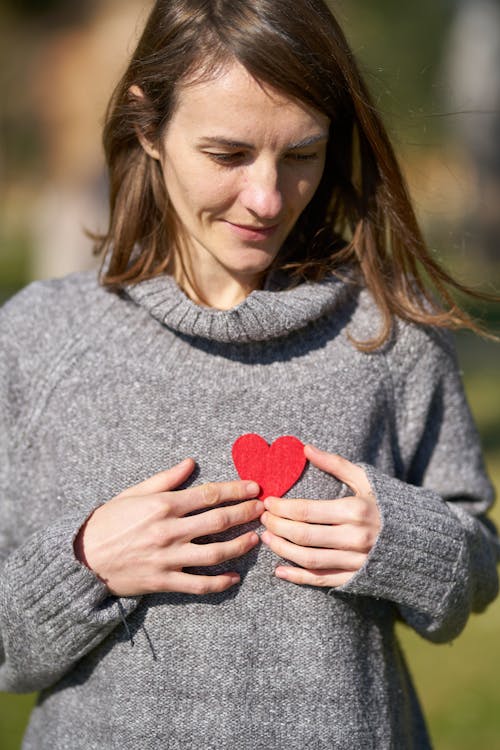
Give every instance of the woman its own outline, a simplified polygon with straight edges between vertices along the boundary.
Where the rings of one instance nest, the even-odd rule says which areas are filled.
[[[2,311],[2,525],[2,690],[42,690],[24,741],[24,748],[424,748],[430,746],[418,701],[393,631],[399,618],[431,641],[449,641],[461,631],[470,612],[483,610],[497,593],[495,535],[483,516],[493,499],[445,327],[475,326],[452,302],[449,290],[459,287],[427,255],[390,145],[338,25],[321,0],[305,3],[254,0],[158,1],[109,109],[104,138],[111,179],[110,231],[97,242],[105,258],[100,283],[88,274],[30,286]],[[287,480],[284,500],[254,481],[267,465],[270,482]],[[443,303],[442,308],[423,284],[421,266],[431,277]]]

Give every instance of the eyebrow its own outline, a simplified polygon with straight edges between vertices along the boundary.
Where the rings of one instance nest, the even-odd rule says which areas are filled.
[[[201,138],[201,143],[223,146],[230,148],[244,148],[251,149],[255,147],[251,144],[246,142],[237,141],[221,136],[209,136]],[[308,137],[297,142],[287,146],[287,150],[296,150],[308,147],[317,143],[328,140],[328,133],[320,133]]]

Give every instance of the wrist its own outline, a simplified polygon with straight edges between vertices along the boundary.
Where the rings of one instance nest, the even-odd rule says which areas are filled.
[[[76,535],[73,542],[73,549],[76,559],[82,564],[90,570],[95,571],[87,556],[88,550],[88,540],[86,537],[88,526],[95,512],[94,510],[87,518],[82,525]]]

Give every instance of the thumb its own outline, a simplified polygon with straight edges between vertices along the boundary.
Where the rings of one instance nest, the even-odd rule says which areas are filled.
[[[141,495],[145,495],[169,491],[174,489],[184,482],[191,474],[195,467],[194,459],[188,458],[168,469],[160,472],[137,484],[128,488],[118,495],[121,497],[125,497]]]
[[[340,455],[326,452],[309,444],[304,447],[304,452],[308,460],[318,468],[334,476],[353,490],[356,495],[366,495],[371,492],[371,488],[365,472],[363,469]]]

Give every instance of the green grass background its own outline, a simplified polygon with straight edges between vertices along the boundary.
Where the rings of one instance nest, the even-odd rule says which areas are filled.
[[[500,750],[500,599],[482,615],[472,617],[464,633],[453,644],[437,645],[429,644],[401,625],[399,631],[404,650],[407,656],[428,721],[436,750]],[[500,487],[500,394],[498,373],[500,361],[500,345],[473,343],[467,339],[461,346],[461,360],[464,364],[467,392],[485,444],[488,468],[497,488]],[[0,750],[18,750],[35,696],[17,696],[0,693]],[[500,527],[500,507],[496,506],[491,515]]]

